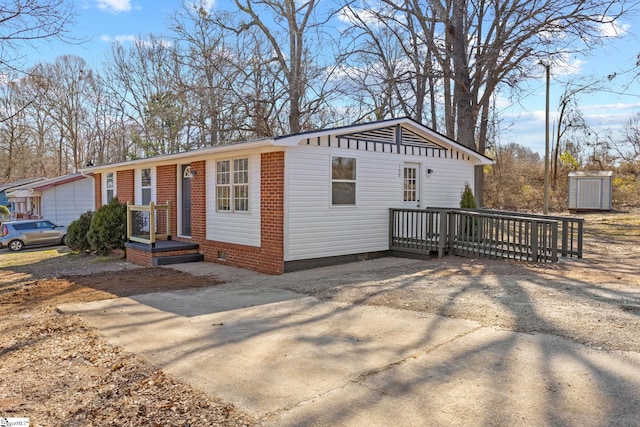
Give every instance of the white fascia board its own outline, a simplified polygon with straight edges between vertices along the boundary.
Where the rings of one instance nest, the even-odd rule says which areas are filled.
[[[406,118],[393,119],[368,123],[352,125],[343,127],[324,130],[305,132],[277,138],[276,137],[272,145],[279,146],[291,147],[299,145],[305,139],[324,137],[329,135],[336,136],[358,132],[364,132],[382,127],[394,126],[399,124],[404,125],[417,133],[421,133],[434,142],[454,149],[464,153],[471,157],[475,165],[490,165],[494,163],[493,160],[452,140],[413,120]]]
[[[99,172],[103,170],[129,169],[133,166],[149,164],[161,165],[174,163],[179,160],[202,157],[213,154],[235,151],[273,146],[273,139],[263,139],[259,140],[251,141],[241,143],[224,145],[212,147],[172,154],[156,156],[148,158],[127,161],[83,168],[79,171],[84,174],[92,172]]]

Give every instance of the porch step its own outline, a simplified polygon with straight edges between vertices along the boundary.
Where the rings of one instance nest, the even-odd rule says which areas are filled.
[[[169,256],[155,257],[152,260],[152,265],[155,266],[167,265],[176,264],[196,262],[204,261],[204,255],[197,253],[190,253],[192,254],[173,255]]]

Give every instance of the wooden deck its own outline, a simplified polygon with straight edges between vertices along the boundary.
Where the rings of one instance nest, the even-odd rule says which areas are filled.
[[[582,257],[583,219],[569,217],[559,217],[488,210],[426,208],[428,209],[390,209],[389,236],[389,246],[392,251],[414,253],[437,253],[441,258],[446,254],[470,257],[502,258],[536,262],[557,262],[559,257]]]

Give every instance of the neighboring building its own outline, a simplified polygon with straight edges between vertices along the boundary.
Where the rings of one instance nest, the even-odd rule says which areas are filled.
[[[575,171],[568,174],[568,201],[569,211],[573,212],[582,211],[610,211],[612,208],[612,183],[613,171]]]
[[[0,205],[11,207],[11,205],[7,197],[6,193],[12,189],[23,185],[28,184],[35,182],[44,180],[44,178],[26,178],[28,179],[23,179],[9,183],[0,184]]]
[[[13,208],[12,216],[17,219],[26,218],[45,218],[61,225],[67,226],[84,212],[95,209],[96,205],[94,197],[94,185],[92,177],[78,173],[36,181],[13,188],[7,192],[7,197]]]
[[[175,154],[87,168],[95,177],[96,208],[117,196],[120,201],[141,204],[169,202],[172,207],[171,233],[174,240],[196,244],[206,260],[234,265],[272,274],[345,260],[386,255],[389,249],[389,207],[458,207],[465,183],[473,186],[475,166],[491,164],[491,160],[410,119],[403,118],[272,138],[267,138]]]

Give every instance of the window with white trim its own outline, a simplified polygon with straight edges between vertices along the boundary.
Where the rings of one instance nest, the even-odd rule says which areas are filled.
[[[151,168],[145,168],[141,170],[141,201],[142,205],[148,205],[152,200],[152,187]]]
[[[115,174],[112,172],[110,172],[106,174],[106,182],[105,186],[106,190],[106,202],[107,204],[114,198],[115,194]]]
[[[239,158],[231,160],[221,160],[216,162],[216,208],[218,211],[241,212],[248,212],[249,208],[249,165],[248,158]]]
[[[355,206],[356,202],[356,158],[332,156],[331,173],[331,204],[334,206],[346,205],[347,206]]]

